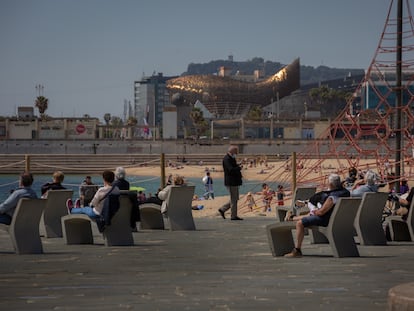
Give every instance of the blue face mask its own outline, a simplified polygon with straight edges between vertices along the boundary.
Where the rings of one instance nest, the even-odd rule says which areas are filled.
[[[236,158],[236,154],[233,154],[231,155],[234,160]]]

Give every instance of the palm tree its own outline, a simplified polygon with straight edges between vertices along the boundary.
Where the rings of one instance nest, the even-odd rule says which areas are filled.
[[[109,136],[109,128],[108,130],[110,119],[111,121],[111,114],[109,113],[105,113],[104,116],[104,120],[106,124],[105,137],[108,138]]]
[[[111,114],[109,113],[105,113],[104,115],[104,119],[106,123],[107,127],[109,124],[110,119],[111,121]]]
[[[111,121],[111,125],[112,123],[113,127],[118,127],[123,126],[123,122],[121,118],[117,116],[112,116]]]
[[[48,100],[46,97],[42,96],[38,96],[35,101],[35,107],[38,108],[41,118],[44,118],[45,111],[48,109]]]

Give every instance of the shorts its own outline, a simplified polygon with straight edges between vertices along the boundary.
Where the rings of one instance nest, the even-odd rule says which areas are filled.
[[[330,217],[325,215],[324,216],[320,216],[312,215],[311,216],[307,216],[303,218],[302,219],[302,223],[304,227],[315,226],[324,226],[324,227],[328,226],[329,220]]]

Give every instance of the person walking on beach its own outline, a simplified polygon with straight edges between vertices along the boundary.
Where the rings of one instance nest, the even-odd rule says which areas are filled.
[[[224,157],[222,163],[224,174],[224,184],[228,190],[230,195],[229,201],[222,206],[218,211],[224,220],[225,218],[225,212],[231,208],[231,220],[244,220],[237,215],[238,211],[239,188],[242,184],[242,176],[241,172],[242,168],[236,161],[236,156],[238,153],[238,147],[232,144],[228,149],[228,151]]]
[[[29,172],[25,172],[20,176],[19,183],[19,188],[13,191],[10,195],[0,206],[0,223],[10,225],[11,223],[14,212],[21,197],[22,198],[37,198],[36,192],[31,188],[33,181],[33,176]]]
[[[262,186],[262,191],[256,193],[262,195],[263,211],[264,214],[267,211],[271,211],[271,203],[273,199],[274,193],[267,183],[263,183]]]
[[[278,206],[284,206],[284,198],[285,194],[284,190],[283,185],[278,185],[277,189],[278,189],[276,194],[277,198],[277,202]]]
[[[211,197],[213,199],[214,199],[213,180],[210,175],[210,172],[207,171],[205,176],[204,176],[202,180],[204,184],[205,188],[204,198],[207,200]]]

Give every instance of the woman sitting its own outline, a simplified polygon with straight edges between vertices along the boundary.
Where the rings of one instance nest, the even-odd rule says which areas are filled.
[[[158,198],[163,201],[161,207],[161,213],[166,213],[167,211],[168,206],[167,205],[167,201],[166,201],[173,186],[182,186],[185,184],[184,179],[183,177],[179,175],[175,175],[172,180],[172,184],[171,185],[167,185],[166,187],[158,192]]]

